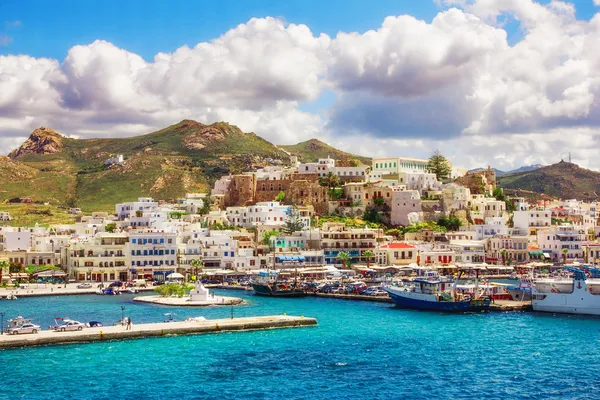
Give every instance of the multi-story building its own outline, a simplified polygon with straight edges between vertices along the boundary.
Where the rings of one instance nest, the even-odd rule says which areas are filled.
[[[500,234],[489,238],[485,241],[486,261],[487,263],[503,265],[528,262],[529,260],[529,250],[528,245],[529,241],[527,236],[510,236]]]
[[[137,278],[137,275],[131,275],[129,268],[129,236],[125,233],[114,234],[110,233],[99,233],[92,237],[76,238],[72,240],[68,247],[63,248],[63,255],[69,276],[79,280],[89,280],[103,282],[118,280],[124,281]]]
[[[349,254],[351,263],[363,263],[367,260],[362,254],[368,250],[374,252],[379,242],[383,241],[383,230],[379,229],[359,228],[351,228],[339,223],[324,223],[321,229],[321,246],[324,252],[325,260],[326,264],[339,265],[343,264],[338,258],[339,252],[346,252]]]
[[[524,231],[529,235],[536,235],[537,230],[551,226],[551,212],[543,208],[536,208],[534,209],[519,211],[515,211],[513,214],[513,221],[514,227],[519,228]]]
[[[551,259],[555,261],[562,261],[565,253],[567,262],[580,261],[584,261],[584,251],[583,244],[588,241],[589,237],[585,230],[569,225],[555,225],[548,228],[542,229],[537,231],[537,243],[543,252],[551,255]]]
[[[137,202],[129,202],[120,204],[116,204],[115,209],[116,216],[121,220],[135,216],[141,216],[144,212],[157,210],[159,204],[151,198],[138,198]]]
[[[130,266],[132,275],[139,279],[143,278],[148,279],[165,280],[168,275],[176,271],[177,267],[177,250],[176,233],[148,230],[149,231],[135,232],[130,234]]]
[[[391,242],[379,246],[379,247],[375,252],[375,256],[378,264],[383,265],[397,265],[406,266],[417,262],[418,250],[413,246],[409,244],[401,242]]]
[[[392,225],[409,225],[421,221],[422,219],[421,197],[419,191],[415,190],[397,190],[394,188],[391,193],[391,204],[390,221]]]
[[[458,263],[480,263],[484,262],[485,258],[485,251],[483,241],[456,240],[458,241],[452,241],[447,247],[454,252],[455,256],[454,261]]]

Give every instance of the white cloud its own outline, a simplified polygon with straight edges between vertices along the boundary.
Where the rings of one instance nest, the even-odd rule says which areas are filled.
[[[543,4],[530,0],[438,0],[439,5],[447,8],[429,22],[409,16],[389,16],[377,29],[362,33],[341,32],[334,38],[313,33],[306,25],[287,24],[275,18],[251,19],[214,40],[156,55],[151,61],[102,40],[71,48],[63,61],[22,56],[0,56],[0,148],[5,151],[36,126],[45,125],[78,137],[131,135],[148,132],[188,118],[207,123],[224,120],[278,143],[291,143],[317,136],[354,153],[381,155],[403,154],[425,157],[437,148],[449,154],[457,165],[473,167],[492,163],[505,170],[526,163],[551,163],[568,148],[582,164],[600,168],[593,151],[600,139],[600,53],[596,50],[600,37],[600,13],[588,21],[577,20],[573,4],[556,0]],[[317,103],[325,87],[334,92],[336,100],[323,116],[301,110],[304,102]],[[519,21],[520,41],[510,45],[504,27],[507,21]]]

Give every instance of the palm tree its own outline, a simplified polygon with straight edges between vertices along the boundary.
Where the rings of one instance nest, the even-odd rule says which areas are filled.
[[[324,182],[325,182],[328,188],[333,189],[338,186],[339,186],[339,177],[332,172],[328,172],[325,176]]]
[[[507,250],[504,249],[500,251],[500,253],[502,257],[502,265],[506,265],[506,257],[508,253]]]
[[[1,284],[3,276],[4,270],[6,269],[8,273],[9,266],[10,264],[5,260],[1,261],[0,262],[0,284]]]
[[[563,248],[561,251],[563,259],[563,264],[566,264],[566,260],[568,252],[568,249],[567,248]]]
[[[372,258],[374,257],[374,253],[370,250],[365,250],[362,255],[366,258],[366,262],[367,268],[370,268],[371,257]]]
[[[344,269],[346,269],[349,264],[350,256],[348,252],[343,251],[339,253],[338,252],[337,259],[338,259],[342,262],[343,268]]]
[[[204,267],[201,259],[194,259],[193,261],[192,259],[190,263],[193,268],[194,268],[196,277],[196,280],[198,280],[198,272],[200,269],[200,273]]]

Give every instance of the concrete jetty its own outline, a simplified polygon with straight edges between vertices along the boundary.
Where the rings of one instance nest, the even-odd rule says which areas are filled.
[[[0,298],[5,298],[9,295],[13,295],[19,298],[31,297],[52,296],[83,295],[95,294],[100,289],[96,287],[84,289],[80,289],[73,285],[69,285],[69,287],[59,286],[58,285],[44,288],[27,288],[5,289],[0,289]],[[142,288],[137,287],[134,288],[140,292],[150,292],[155,291],[153,287]]]
[[[189,320],[178,322],[133,324],[130,331],[121,325],[92,328],[86,328],[80,331],[57,332],[44,330],[36,334],[10,335],[0,335],[0,349],[18,348],[35,346],[107,341],[151,337],[158,337],[170,335],[184,335],[238,331],[259,330],[281,328],[304,327],[317,325],[317,319],[294,316],[277,315],[272,316],[246,317],[242,318],[203,320]]]

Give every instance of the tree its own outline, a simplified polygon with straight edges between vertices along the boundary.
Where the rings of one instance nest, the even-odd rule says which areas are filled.
[[[430,172],[435,174],[437,179],[441,181],[445,181],[449,179],[451,174],[451,166],[448,160],[438,150],[437,149],[429,159],[427,167]]]
[[[338,252],[337,259],[339,259],[342,263],[343,267],[345,270],[348,266],[349,268],[350,260],[350,254],[347,252],[343,251],[339,253]]]
[[[210,213],[212,204],[212,200],[210,196],[207,196],[202,199],[202,205],[198,210],[198,214],[202,215],[206,215]]]
[[[502,257],[502,265],[506,265],[507,256],[508,252],[508,251],[504,249],[500,251],[500,253]]]
[[[270,230],[263,233],[262,239],[262,243],[265,245],[269,246],[271,237],[279,235],[279,232],[274,230]]]
[[[328,172],[324,177],[322,181],[324,184],[324,186],[326,186],[331,189],[333,189],[339,186],[340,181],[338,176],[332,172]]]
[[[501,201],[506,201],[506,199],[502,189],[500,188],[495,188],[493,191],[493,197],[497,198],[495,199]]]
[[[201,259],[195,259],[190,261],[190,263],[194,270],[196,276],[196,280],[198,280],[198,273],[202,271],[204,267],[203,262]]]
[[[362,255],[366,258],[366,262],[367,268],[370,268],[370,264],[371,260],[374,256],[374,253],[370,250],[365,250]]]
[[[301,218],[300,214],[296,206],[290,208],[290,212],[286,218],[284,225],[281,230],[284,234],[289,235],[293,234],[295,232],[302,231],[304,228],[304,223]]]
[[[115,230],[117,226],[116,223],[110,223],[105,226],[105,231],[109,233],[113,233]]]
[[[448,217],[440,217],[437,223],[438,225],[446,228],[447,230],[451,231],[455,231],[459,230],[459,229],[462,224],[461,220],[457,217],[455,216],[452,216]]]
[[[568,254],[568,250],[567,248],[563,248],[561,251],[563,259],[563,264],[566,264],[567,254]]]
[[[0,261],[0,283],[2,282],[3,274],[9,270],[9,262],[5,260],[1,260],[3,261]]]
[[[281,190],[275,198],[275,201],[279,202],[283,202],[283,201],[285,198],[285,192],[282,191]]]

